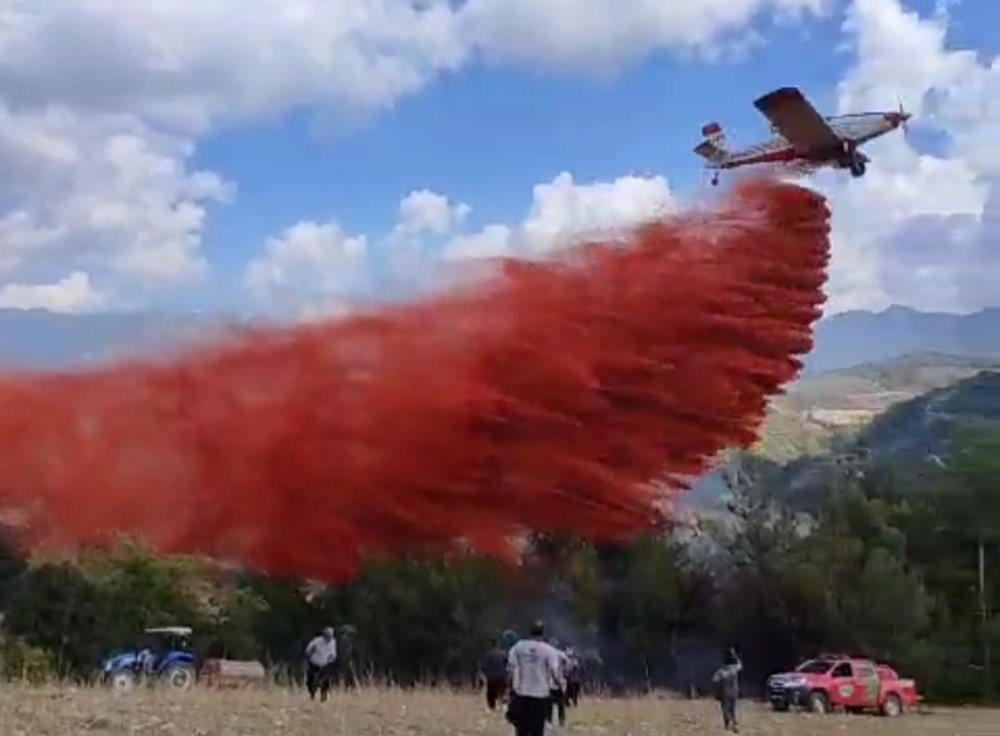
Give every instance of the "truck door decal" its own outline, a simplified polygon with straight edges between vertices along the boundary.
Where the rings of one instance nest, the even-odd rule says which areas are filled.
[[[877,673],[873,670],[866,679],[866,699],[870,702],[874,703],[877,702],[879,693],[879,678]]]

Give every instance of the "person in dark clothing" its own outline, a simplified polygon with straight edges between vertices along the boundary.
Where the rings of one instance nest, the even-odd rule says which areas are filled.
[[[736,709],[739,696],[739,674],[742,668],[742,664],[735,650],[731,647],[723,656],[723,664],[714,674],[712,680],[715,686],[722,713],[725,730],[738,733],[737,713]]]
[[[567,657],[565,674],[566,684],[566,688],[565,697],[567,706],[574,707],[578,706],[582,682],[581,664],[574,649],[571,647],[566,650]]]
[[[490,648],[485,655],[481,664],[481,670],[485,681],[487,708],[493,712],[506,693],[508,680],[507,652],[500,647],[498,639],[493,639]]]
[[[355,628],[350,625],[345,625],[340,628],[338,639],[337,676],[338,684],[347,689],[357,688],[357,677],[355,661]]]
[[[549,642],[556,654],[557,668],[557,676],[553,676],[550,686],[550,704],[547,719],[547,723],[551,724],[556,715],[560,726],[565,726],[566,718],[566,689],[565,678],[568,656],[560,649],[558,640],[553,638]]]

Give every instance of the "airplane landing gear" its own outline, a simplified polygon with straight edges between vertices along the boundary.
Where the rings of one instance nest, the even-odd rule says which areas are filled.
[[[866,172],[866,161],[862,156],[855,155],[852,159],[849,166],[851,174],[855,178],[859,178],[864,176]]]
[[[716,172],[711,178],[710,182],[713,187],[719,185],[719,176]]]
[[[845,142],[843,151],[844,157],[842,165],[849,170],[854,178],[859,178],[864,176],[866,172],[867,157],[858,151],[848,143]]]

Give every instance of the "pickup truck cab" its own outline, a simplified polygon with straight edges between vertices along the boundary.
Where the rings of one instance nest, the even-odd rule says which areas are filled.
[[[773,708],[778,711],[788,711],[792,706],[805,707],[815,713],[826,713],[833,709],[842,709],[854,712],[875,711],[886,716],[897,716],[917,704],[918,698],[914,679],[901,679],[891,667],[866,659],[835,655],[825,655],[804,662],[792,672],[778,673],[767,679],[767,693]]]

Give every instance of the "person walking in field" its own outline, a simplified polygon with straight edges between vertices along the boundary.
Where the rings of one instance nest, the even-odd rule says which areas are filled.
[[[517,642],[508,653],[508,663],[511,679],[511,700],[508,707],[507,719],[514,725],[516,736],[544,736],[547,717],[549,713],[552,683],[556,682],[562,688],[562,678],[556,650],[544,640],[545,629],[543,623],[539,621],[532,626],[529,638]]]
[[[734,648],[730,648],[723,657],[723,664],[714,674],[712,679],[721,708],[725,730],[738,734],[737,709],[737,704],[739,696],[739,675],[742,669],[742,663]]]
[[[321,634],[313,638],[307,645],[305,651],[307,671],[307,687],[311,701],[315,699],[318,691],[322,702],[326,702],[337,657],[337,649],[335,636],[333,628],[325,627]]]
[[[553,638],[549,642],[555,652],[557,665],[556,671],[550,679],[550,701],[547,718],[549,724],[553,724],[553,717],[557,715],[559,726],[565,726],[566,718],[566,678],[569,662],[568,656],[560,649],[558,640]]]
[[[567,659],[565,673],[566,688],[565,695],[566,705],[569,707],[576,707],[579,703],[582,681],[582,666],[574,648],[569,646],[566,651],[566,655]]]
[[[500,646],[499,639],[495,638],[491,641],[492,645],[485,655],[481,664],[481,669],[485,682],[487,708],[493,712],[507,692],[508,680],[508,656],[506,651]]]

